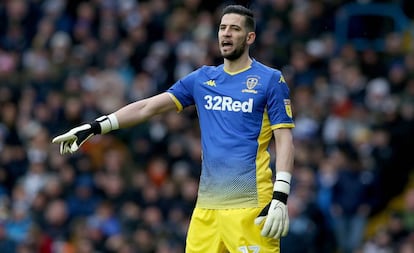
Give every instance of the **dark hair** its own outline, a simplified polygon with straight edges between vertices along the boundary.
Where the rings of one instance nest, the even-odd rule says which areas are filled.
[[[245,17],[245,25],[248,31],[255,31],[255,28],[256,26],[253,12],[249,9],[241,5],[229,5],[225,7],[222,12],[222,16],[224,16],[226,14],[237,14],[241,15]]]

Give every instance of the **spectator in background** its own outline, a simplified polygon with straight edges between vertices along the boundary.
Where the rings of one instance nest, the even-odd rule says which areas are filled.
[[[67,198],[66,202],[68,203],[69,214],[71,218],[87,217],[93,214],[99,204],[101,200],[95,193],[95,188],[92,177],[85,175],[77,178],[74,186],[73,193],[71,192]]]
[[[317,204],[316,180],[316,176],[312,168],[307,166],[298,166],[295,170],[295,179],[293,183],[292,201],[288,203],[291,213],[291,228],[287,237],[282,239],[282,252],[316,252],[326,252],[326,253],[334,251],[336,247],[335,238],[332,234],[332,228],[330,227],[329,220],[325,218],[321,210]]]
[[[6,231],[4,221],[0,221],[0,248],[5,252],[15,252],[18,245],[18,243],[14,240],[9,237]]]
[[[363,240],[364,230],[371,207],[369,201],[369,182],[364,176],[364,171],[362,171],[357,157],[352,156],[348,151],[339,149],[331,152],[337,168],[338,172],[337,180],[332,190],[332,204],[331,209],[333,220],[333,226],[340,251],[344,253],[351,253],[359,247]]]
[[[289,205],[288,203],[291,222],[290,223],[290,229],[288,235],[282,239],[281,244],[281,252],[292,253],[307,252],[311,253],[316,252],[324,252],[322,251],[318,251],[318,246],[316,242],[317,233],[317,227],[318,225],[314,223],[306,213],[306,208],[303,203],[301,203],[302,200],[293,196],[289,200]]]
[[[4,225],[8,236],[10,239],[18,243],[23,243],[28,240],[30,231],[33,225],[32,219],[29,212],[27,207],[23,206],[19,206],[19,204],[16,204],[11,208],[10,217]]]
[[[70,230],[70,219],[66,202],[60,199],[54,199],[47,204],[40,222],[35,228],[33,237],[36,238],[32,241],[28,240],[38,247],[46,252],[50,252],[54,249],[58,249],[65,246],[65,245],[69,244]]]

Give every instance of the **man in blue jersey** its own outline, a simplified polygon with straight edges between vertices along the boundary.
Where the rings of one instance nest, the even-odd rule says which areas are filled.
[[[231,5],[224,8],[218,32],[219,47],[225,63],[219,66],[203,66],[175,83],[164,93],[126,105],[113,113],[100,117],[93,122],[79,126],[53,139],[53,143],[60,143],[60,150],[62,154],[75,152],[87,140],[94,135],[107,133],[120,128],[131,127],[145,121],[154,115],[173,110],[180,111],[189,106],[195,105],[198,113],[201,131],[202,145],[202,166],[197,203],[191,218],[186,245],[186,253],[244,252],[280,252],[280,237],[288,234],[289,222],[286,203],[289,194],[294,152],[291,130],[294,126],[290,104],[289,91],[281,72],[264,65],[249,56],[249,48],[255,41],[255,22],[252,11],[240,5]],[[274,178],[270,165],[269,142],[275,137],[276,155],[276,174]]]

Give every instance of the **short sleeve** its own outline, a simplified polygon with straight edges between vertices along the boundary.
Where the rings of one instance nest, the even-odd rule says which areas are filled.
[[[194,96],[193,96],[195,81],[197,80],[198,70],[196,70],[185,77],[179,80],[168,89],[167,92],[173,95],[173,98],[176,104],[177,104],[177,108],[182,109],[186,107],[194,104]]]
[[[275,71],[270,80],[267,92],[267,107],[269,118],[271,125],[272,129],[283,128],[293,128],[294,124],[291,106],[290,93],[289,88],[286,83],[284,78],[280,71]]]

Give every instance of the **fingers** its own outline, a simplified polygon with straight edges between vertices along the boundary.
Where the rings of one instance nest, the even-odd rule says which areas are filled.
[[[64,154],[64,144],[62,141],[60,144],[60,154]],[[56,142],[51,141],[54,143]]]
[[[278,238],[281,236],[283,228],[283,220],[279,219],[277,220],[279,221],[273,222],[269,235],[269,237]]]
[[[283,230],[281,236],[286,236],[288,234],[289,226],[289,218],[286,218],[284,223]]]
[[[62,141],[62,140],[61,136],[56,136],[58,137],[53,138],[52,143],[61,143]]]
[[[255,219],[254,221],[255,225],[260,225],[262,222],[266,217],[267,216],[260,216],[256,218]]]
[[[268,213],[268,211],[270,207],[270,203],[266,205],[261,211],[259,215],[255,218],[254,222],[256,225],[260,225],[262,222],[266,217]]]
[[[71,139],[73,140],[65,141],[61,141],[60,143],[60,147],[59,152],[60,150],[60,154],[72,153],[76,152],[79,148],[79,146],[76,142],[76,139]]]
[[[63,134],[55,137],[52,141],[52,143],[61,143],[70,139],[74,137],[73,134],[65,133],[67,134]]]
[[[261,232],[262,236],[275,238],[279,238],[281,236],[283,228],[283,222],[281,219],[274,217],[268,217],[265,222],[265,223]]]
[[[270,232],[272,228],[273,224],[273,219],[271,217],[267,217],[262,229],[261,234],[261,235],[266,237],[270,237]]]
[[[270,206],[269,212],[265,215],[259,215],[254,221],[256,225],[260,225],[265,219],[261,233],[262,236],[274,238],[279,238],[282,236],[286,236],[288,232],[289,226],[289,219],[287,215],[287,210],[285,210],[285,206],[280,206],[275,203]]]
[[[78,146],[74,147],[73,143],[74,144],[76,144],[76,136],[70,132],[67,132],[67,133],[57,136],[56,137],[52,139],[52,143],[59,143],[60,145],[60,150],[59,148],[60,154],[72,153],[75,152],[78,148]]]
[[[73,153],[71,152],[70,143],[68,142],[61,142],[60,145],[60,152],[62,155],[68,153]]]
[[[79,148],[79,147],[76,141],[75,141],[70,145],[69,150],[69,152],[72,153],[76,152]]]

